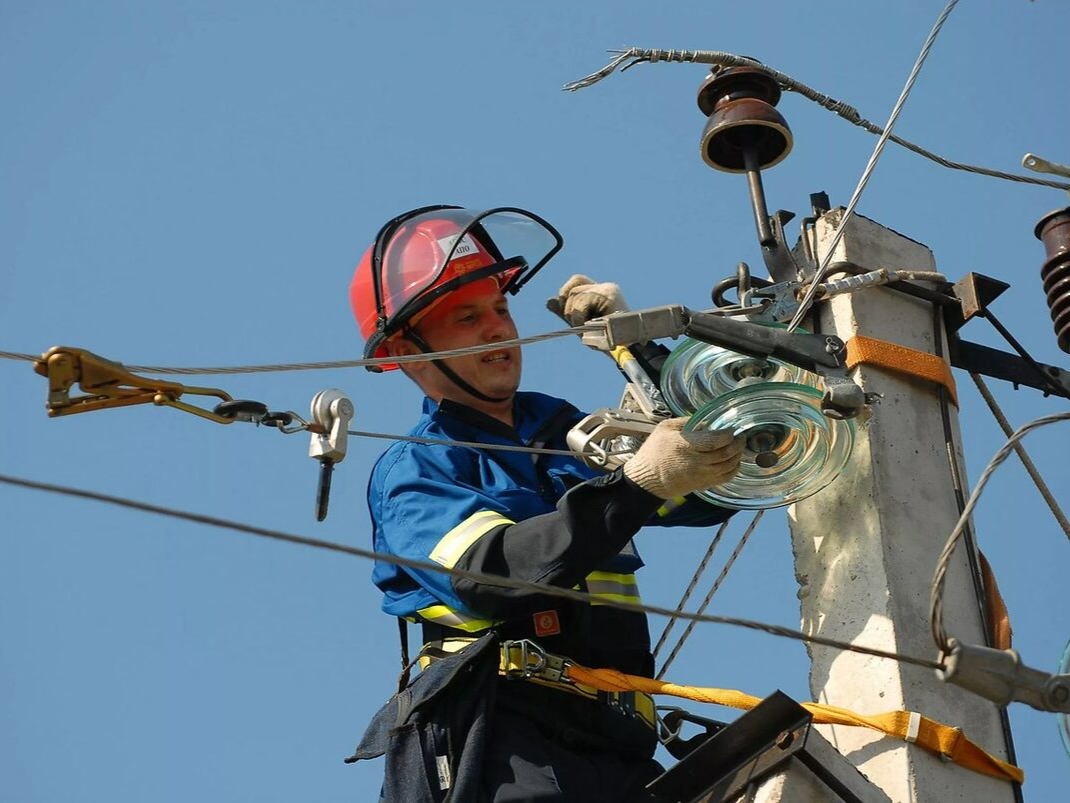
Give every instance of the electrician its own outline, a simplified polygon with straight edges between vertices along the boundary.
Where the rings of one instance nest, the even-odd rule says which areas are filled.
[[[408,660],[406,620],[422,628],[421,673],[410,684],[404,671],[400,690],[375,717],[351,761],[387,755],[382,799],[386,801],[643,801],[643,787],[663,770],[652,757],[658,742],[653,702],[647,694],[606,693],[560,680],[561,659],[652,677],[654,668],[645,616],[609,606],[572,601],[379,562],[372,573],[387,613],[400,618],[403,664]],[[368,492],[375,550],[457,569],[582,590],[606,600],[640,601],[634,572],[643,565],[631,539],[644,524],[708,525],[724,521],[732,512],[682,497],[735,476],[743,447],[729,431],[683,432],[683,418],[662,421],[623,469],[603,475],[571,457],[397,441],[381,456],[372,472]],[[559,234],[537,215],[510,207],[478,213],[455,207],[426,207],[401,215],[384,226],[355,271],[350,298],[370,357],[395,357],[517,339],[506,294],[515,293],[562,246]],[[565,400],[520,390],[521,350],[513,346],[447,359],[405,363],[403,370],[426,394],[422,415],[410,434],[432,439],[567,449],[565,434],[583,415]],[[618,286],[574,276],[562,289],[558,301],[573,324],[626,308]]]

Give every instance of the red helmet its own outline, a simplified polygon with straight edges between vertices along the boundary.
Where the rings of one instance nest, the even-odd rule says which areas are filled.
[[[366,251],[355,272],[350,287],[350,298],[355,317],[366,343],[364,358],[386,357],[385,340],[414,323],[414,317],[460,286],[482,278],[495,277],[501,290],[515,294],[564,244],[559,233],[538,216],[518,208],[496,208],[478,213],[455,206],[432,206],[413,210],[390,221],[380,231],[373,245]],[[397,369],[397,363],[368,368],[376,371]],[[522,253],[532,257],[531,264]]]

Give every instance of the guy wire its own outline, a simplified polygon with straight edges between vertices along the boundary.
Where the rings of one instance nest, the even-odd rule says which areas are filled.
[[[243,523],[214,516],[166,507],[127,498],[61,485],[0,474],[0,483],[99,502],[286,542],[379,561],[408,568],[436,572],[475,582],[560,598],[585,604],[596,603],[628,611],[669,617],[674,616],[691,621],[736,626],[798,641],[812,643],[906,663],[925,668],[940,669],[944,665],[939,662],[808,634],[787,627],[740,618],[697,614],[656,606],[601,598],[581,591],[506,577],[445,567],[433,562],[416,560]]]

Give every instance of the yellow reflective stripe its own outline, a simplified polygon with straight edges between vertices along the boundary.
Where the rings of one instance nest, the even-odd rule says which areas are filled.
[[[446,605],[437,604],[416,611],[418,615],[431,622],[445,626],[459,629],[469,632],[475,632],[486,629],[496,624],[498,620],[481,619],[460,612]]]
[[[656,512],[659,517],[663,517],[667,516],[686,503],[686,497],[682,496],[678,496],[674,498],[666,501]]]
[[[465,552],[481,537],[496,527],[516,523],[495,511],[484,510],[474,514],[449,531],[435,546],[430,555],[430,559],[447,568],[453,568]]]
[[[615,601],[621,601],[631,603],[637,603],[641,601],[636,579],[634,573],[614,573],[597,571],[588,575],[586,581],[588,592],[600,600]],[[605,603],[593,600],[592,605],[606,604]]]

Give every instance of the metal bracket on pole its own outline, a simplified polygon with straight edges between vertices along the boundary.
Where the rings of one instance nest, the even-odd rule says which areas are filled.
[[[321,467],[316,499],[316,521],[323,521],[327,515],[333,467],[346,457],[349,424],[354,414],[353,402],[341,390],[329,389],[318,393],[311,401],[311,415],[313,423],[309,452],[309,456],[319,461]]]
[[[944,669],[935,671],[941,680],[957,685],[1004,707],[1013,701],[1023,702],[1038,710],[1070,714],[1070,675],[1054,675],[1023,665],[1017,651],[962,644],[952,638],[949,643],[951,652],[946,656]]]

